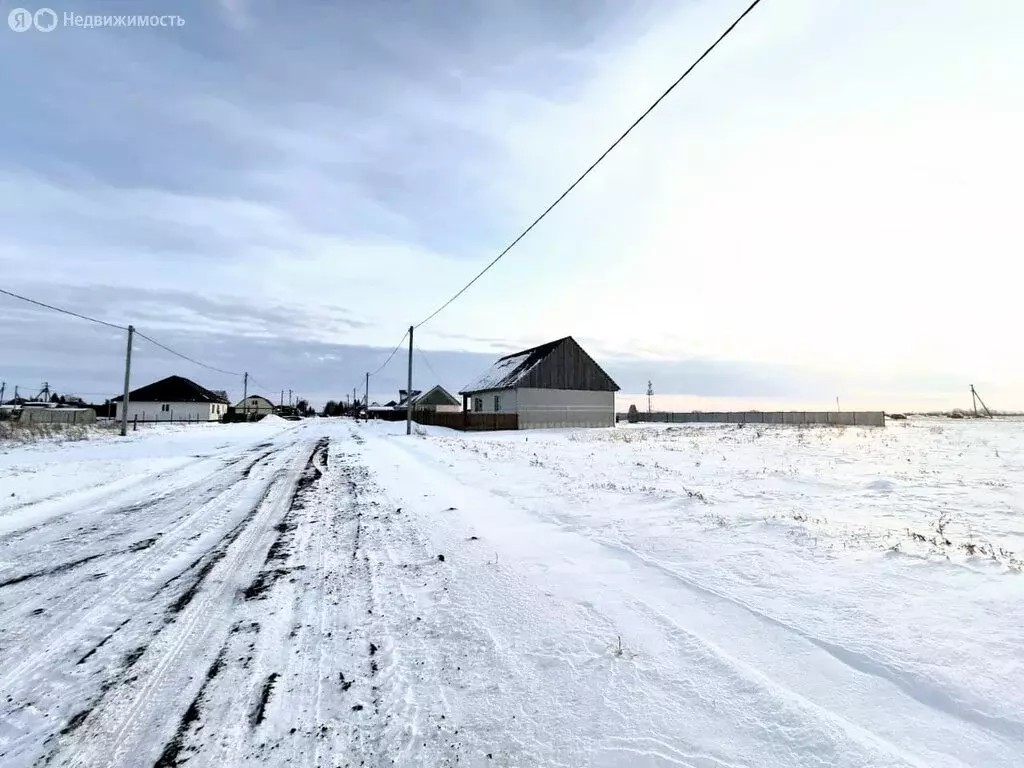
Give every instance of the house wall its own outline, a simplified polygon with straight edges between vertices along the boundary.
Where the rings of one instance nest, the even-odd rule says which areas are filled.
[[[415,413],[427,412],[444,413],[461,413],[462,409],[461,405],[454,405],[446,404],[440,405],[416,403],[413,409]]]
[[[469,409],[475,412],[486,413],[517,413],[518,401],[517,389],[505,389],[503,390],[493,390],[475,394],[469,398]],[[477,409],[474,402],[479,398],[482,402],[482,407]],[[499,407],[495,410],[494,399],[499,396]]]
[[[614,402],[614,392],[574,390],[519,388],[517,402],[520,429],[541,428],[612,427],[615,423]]]
[[[139,421],[216,421],[227,412],[227,404],[195,403],[169,403],[145,401],[130,401],[128,408],[128,420],[132,422],[137,416]],[[122,418],[123,402],[117,402],[116,407],[116,418]],[[168,411],[162,410],[166,403],[169,407]]]

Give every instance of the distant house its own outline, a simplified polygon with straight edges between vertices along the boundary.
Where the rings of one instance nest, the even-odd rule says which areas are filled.
[[[399,409],[404,409],[408,407],[409,398],[409,394],[407,390],[401,389],[399,391],[400,397],[398,402],[395,407]],[[412,390],[411,396],[414,401],[421,394],[421,390]]]
[[[171,376],[130,392],[127,414],[129,420],[152,421],[217,421],[227,413],[228,401],[226,397],[207,389],[184,377]],[[113,399],[116,404],[116,418],[121,418],[123,411],[123,395]]]
[[[413,401],[413,411],[448,412],[458,412],[462,410],[460,402],[439,384],[417,396]]]
[[[614,427],[614,394],[620,388],[571,336],[500,358],[488,370],[461,390],[464,410],[471,405],[474,412],[487,413],[516,413],[519,429],[571,427]]]
[[[268,398],[258,395],[250,395],[235,404],[234,409],[236,413],[248,414],[251,416],[261,417],[273,413],[275,408],[274,404]]]

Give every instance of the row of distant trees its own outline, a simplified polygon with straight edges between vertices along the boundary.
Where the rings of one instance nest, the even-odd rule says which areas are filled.
[[[321,415],[326,417],[337,416],[355,415],[362,405],[358,403],[354,404],[329,400],[325,405]]]

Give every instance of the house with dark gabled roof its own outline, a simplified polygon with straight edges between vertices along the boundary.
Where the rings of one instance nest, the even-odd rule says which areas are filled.
[[[129,420],[150,421],[219,421],[227,412],[229,402],[223,394],[209,390],[186,378],[178,376],[172,376],[129,392],[127,414]],[[121,419],[123,411],[123,395],[113,399],[116,405],[116,418]]]
[[[517,413],[519,429],[539,428],[614,427],[614,394],[620,388],[600,366],[572,337],[570,336],[502,357],[461,391],[464,408],[481,413]]]
[[[439,384],[417,396],[413,401],[413,411],[460,412],[461,406],[458,400]]]

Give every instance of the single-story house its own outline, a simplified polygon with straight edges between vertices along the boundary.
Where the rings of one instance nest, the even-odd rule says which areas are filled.
[[[184,377],[172,376],[130,392],[127,416],[129,420],[150,421],[217,421],[226,414],[229,404],[227,398],[209,390]],[[116,418],[122,418],[123,408],[123,395],[113,399],[116,404]]]
[[[236,413],[243,413],[260,417],[270,414],[274,412],[275,407],[271,400],[263,396],[257,395],[249,395],[237,403],[234,407]]]
[[[568,336],[527,350],[502,357],[480,376],[461,390],[463,408],[482,413],[517,413],[519,428],[613,427],[615,422],[614,396],[619,387],[596,362],[572,337]]]
[[[417,396],[413,401],[413,411],[446,412],[461,412],[462,408],[458,400],[440,385],[436,386]]]

